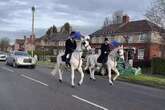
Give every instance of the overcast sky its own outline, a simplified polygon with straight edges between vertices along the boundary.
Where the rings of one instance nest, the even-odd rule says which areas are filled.
[[[0,0],[0,37],[9,37],[13,42],[15,38],[20,38],[25,35],[29,35],[31,32],[31,7],[34,5],[36,8],[35,27],[37,36],[39,37],[45,33],[45,30],[54,24],[58,27],[59,27],[65,23],[65,22],[69,22],[74,28],[80,31],[85,34],[89,34],[100,28],[102,26],[104,18],[107,16],[111,16],[112,13],[117,10],[122,10],[130,16],[131,20],[145,19],[144,18],[144,14],[147,9],[150,5],[151,0]]]

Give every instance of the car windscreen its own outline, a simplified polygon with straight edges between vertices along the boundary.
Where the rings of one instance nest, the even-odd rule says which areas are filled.
[[[24,52],[15,52],[15,55],[20,56],[29,56],[28,53]]]

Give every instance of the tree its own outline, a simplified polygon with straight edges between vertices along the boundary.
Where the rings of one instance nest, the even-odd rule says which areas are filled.
[[[154,0],[151,4],[151,5],[150,9],[146,11],[145,17],[150,21],[154,23],[159,25],[160,26],[165,27],[165,0]]]
[[[61,31],[60,32],[67,34],[69,34],[71,32],[72,28],[68,22],[66,23],[61,27]]]
[[[57,28],[54,24],[52,28],[53,29],[53,33],[57,33]]]
[[[5,38],[1,38],[0,41],[0,47],[1,51],[7,51],[7,47],[8,48],[10,44],[10,40],[8,38],[4,37]]]
[[[122,20],[124,13],[124,11],[122,10],[119,10],[115,11],[112,15],[112,20],[113,18],[112,22],[113,20],[113,24],[118,24],[122,23],[123,18]]]
[[[46,33],[47,36],[48,34],[48,37],[51,33],[51,28],[49,28]]]
[[[112,22],[109,17],[105,17],[104,24],[103,22],[103,27],[107,27],[108,25],[112,24]]]

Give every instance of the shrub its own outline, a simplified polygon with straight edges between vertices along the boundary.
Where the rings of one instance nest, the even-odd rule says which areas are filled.
[[[52,56],[50,58],[50,62],[56,62],[56,58],[58,57]]]
[[[165,75],[165,59],[161,58],[154,58],[153,60],[152,58],[151,65],[151,70],[153,74],[160,74]]]

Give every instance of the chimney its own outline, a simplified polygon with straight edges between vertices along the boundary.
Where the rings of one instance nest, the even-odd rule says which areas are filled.
[[[128,15],[124,15],[123,17],[123,21],[122,19],[123,23],[128,23],[130,18],[129,17]]]
[[[24,36],[24,40],[26,40],[26,36]]]

